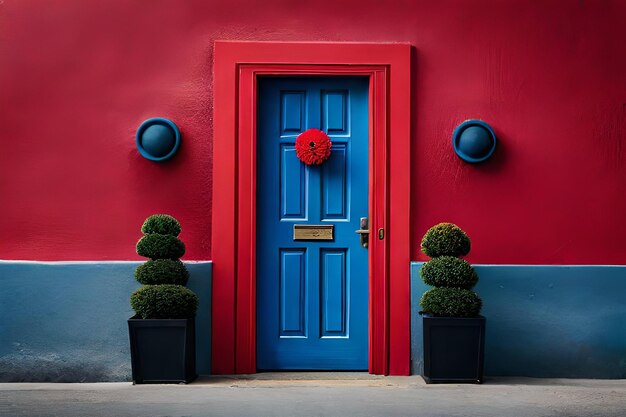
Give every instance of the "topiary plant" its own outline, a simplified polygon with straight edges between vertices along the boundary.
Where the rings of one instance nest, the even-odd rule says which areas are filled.
[[[194,292],[183,286],[170,284],[163,284],[159,285],[145,285],[133,293],[130,298],[131,306],[140,317],[144,319],[181,319],[194,317],[197,309],[198,299]]]
[[[420,271],[423,281],[428,285],[439,287],[450,287],[470,289],[477,283],[478,277],[475,271],[467,261],[451,256],[441,256],[434,258],[425,264]]]
[[[164,284],[186,285],[188,280],[189,274],[184,264],[178,259],[152,259],[136,268],[135,275],[138,282],[145,285]]]
[[[450,223],[440,223],[428,230],[422,239],[421,246],[422,251],[428,256],[432,258],[440,256],[452,256],[457,257],[466,255],[470,252],[471,246],[471,241],[465,232],[460,228],[454,224]]]
[[[193,292],[184,286],[187,282],[189,274],[185,266],[179,259],[185,252],[185,244],[177,238],[181,230],[180,223],[170,215],[157,214],[147,218],[141,229],[145,234],[138,242],[136,247],[138,255],[150,258],[147,262],[137,267],[135,274],[137,281],[144,285],[131,295],[130,302],[137,315],[144,319],[168,319],[191,318],[195,316],[199,299]]]
[[[153,259],[177,259],[184,255],[185,251],[184,243],[175,236],[153,233],[142,236],[136,247],[137,253],[141,256]]]
[[[457,258],[468,254],[471,247],[470,239],[464,231],[454,224],[448,223],[440,223],[427,231],[421,243],[422,250],[427,255],[434,258],[424,264],[420,270],[420,274],[425,284],[437,287],[425,292],[419,302],[424,312],[435,316],[448,317],[473,317],[478,315],[482,306],[482,302],[478,295],[470,289],[478,282],[478,277],[471,265],[464,260]]]
[[[173,217],[169,215],[163,214],[155,214],[147,218],[141,228],[142,233],[146,234],[157,233],[157,234],[170,235],[177,237],[181,231],[181,227],[179,222]]]
[[[473,317],[478,315],[482,306],[482,302],[476,293],[467,289],[442,287],[440,288],[433,288],[425,292],[422,297],[420,304],[424,311],[437,316],[446,317]]]

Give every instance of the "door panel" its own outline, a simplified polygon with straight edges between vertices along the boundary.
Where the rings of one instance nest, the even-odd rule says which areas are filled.
[[[291,369],[365,370],[368,366],[368,292],[367,249],[360,246],[359,236],[353,232],[359,228],[359,218],[368,216],[368,79],[364,77],[266,77],[259,79],[257,157],[257,364],[258,370]],[[330,158],[319,166],[307,166],[296,157],[295,140],[297,135],[310,128],[317,128],[328,132],[333,144]],[[294,224],[329,224],[334,226],[334,241],[302,241],[293,239]]]
[[[322,325],[321,337],[334,336],[346,337],[346,307],[348,295],[347,292],[347,274],[346,267],[347,251],[344,249],[321,249],[322,276],[321,279],[322,295],[322,309],[321,313]]]

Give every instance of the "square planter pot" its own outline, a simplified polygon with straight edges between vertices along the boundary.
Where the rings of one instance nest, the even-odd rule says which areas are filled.
[[[189,383],[197,377],[195,365],[195,319],[141,319],[136,316],[128,320],[131,352],[131,359],[133,384],[154,383]]]
[[[423,319],[424,367],[423,379],[428,383],[482,383],[483,379],[484,351],[485,327],[486,319],[482,316],[470,318],[436,317],[424,314]]]

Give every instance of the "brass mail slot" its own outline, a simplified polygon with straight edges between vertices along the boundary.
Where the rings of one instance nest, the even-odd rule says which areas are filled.
[[[293,227],[293,240],[333,240],[334,238],[333,233],[334,229],[334,225],[311,225],[295,224]]]

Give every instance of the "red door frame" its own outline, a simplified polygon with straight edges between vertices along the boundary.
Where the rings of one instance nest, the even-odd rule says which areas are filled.
[[[212,292],[212,374],[256,373],[256,159],[256,83],[258,75],[309,75],[366,76],[370,77],[369,126],[369,207],[371,236],[369,251],[369,372],[375,374],[408,375],[410,359],[410,294],[409,289],[410,235],[410,45],[398,44],[233,42],[217,41],[214,50],[214,142],[212,224],[213,287]],[[378,229],[384,229],[384,239],[378,240]]]

